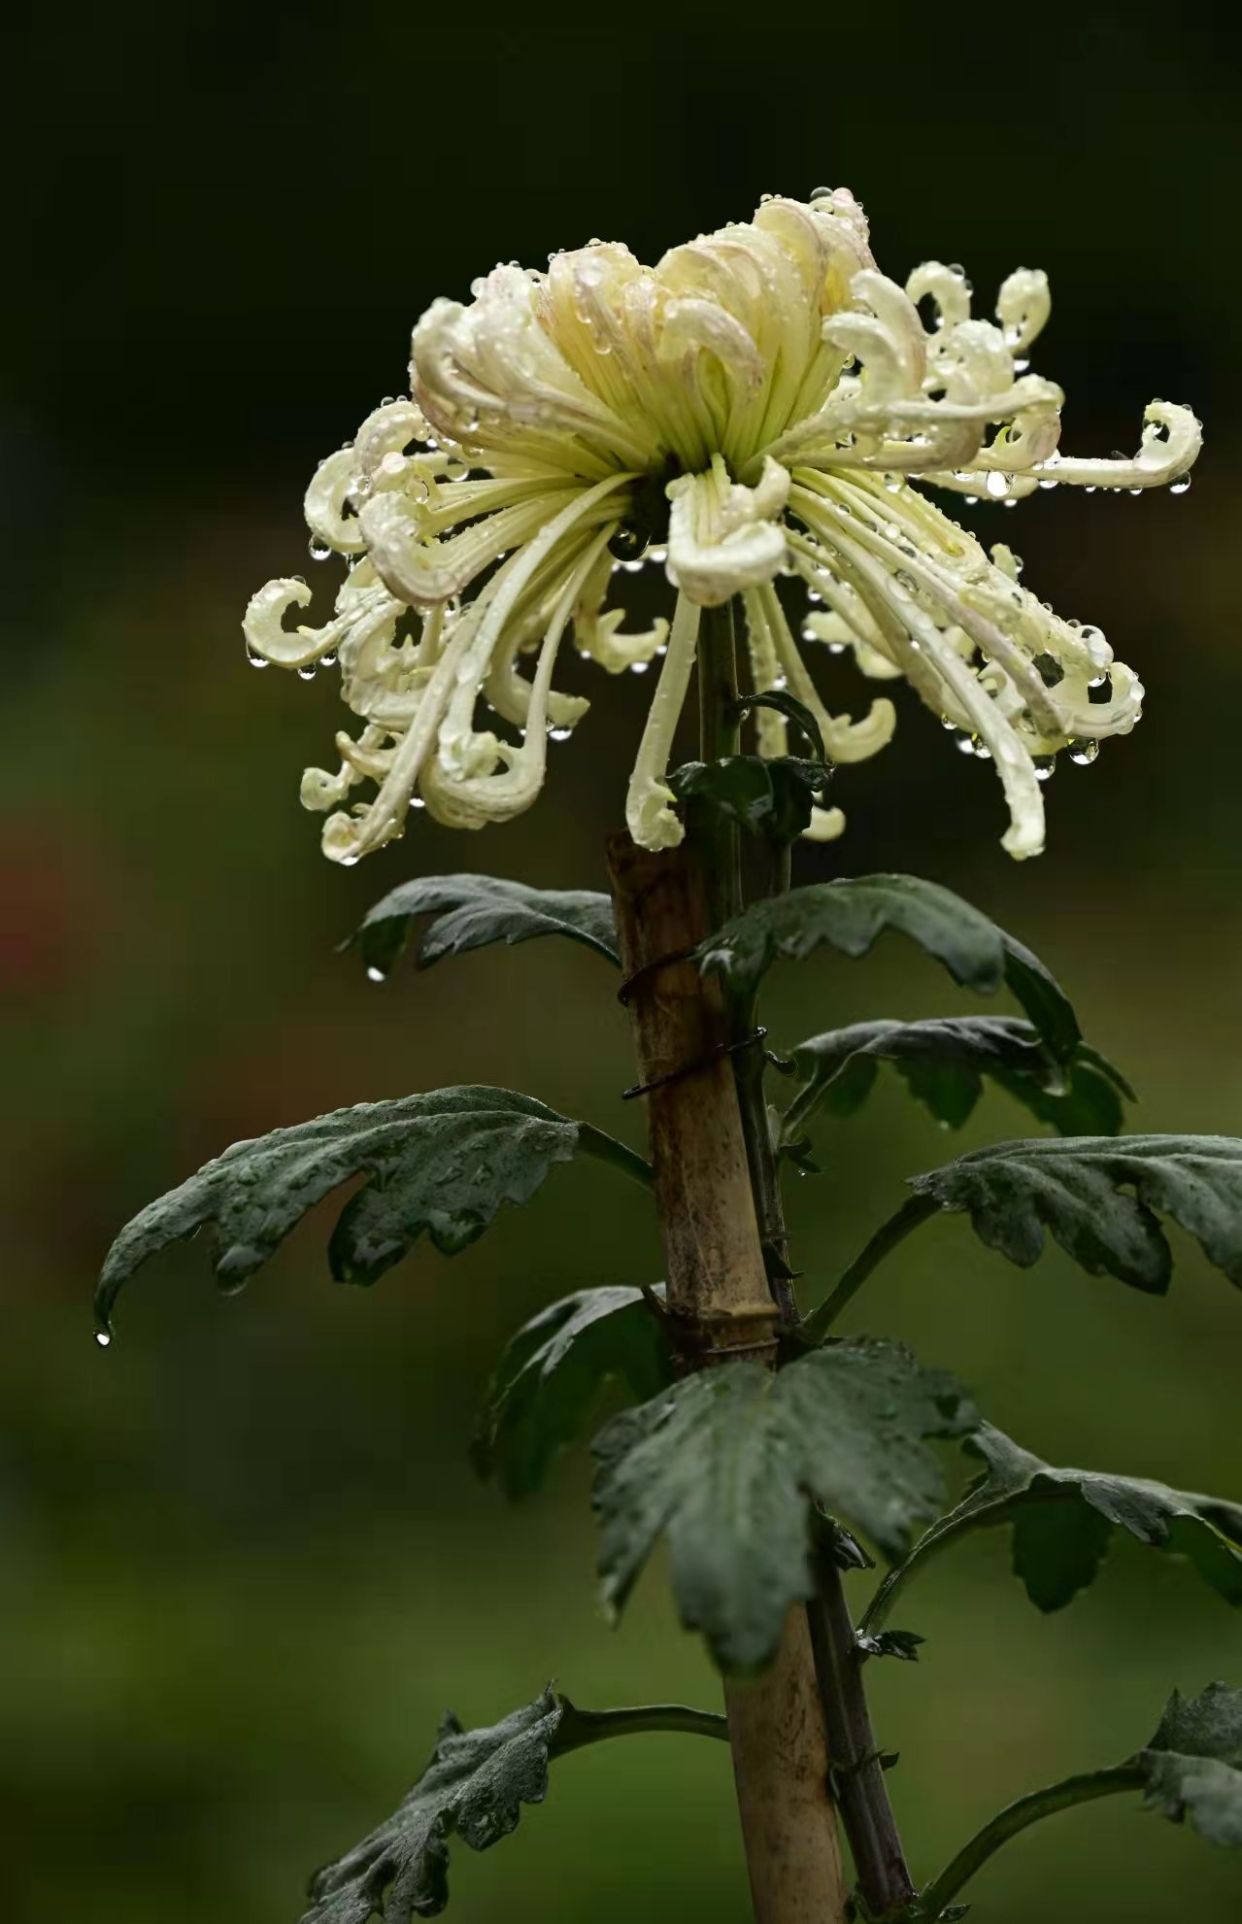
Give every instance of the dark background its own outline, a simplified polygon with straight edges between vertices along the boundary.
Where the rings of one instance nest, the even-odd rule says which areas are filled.
[[[293,1924],[304,1873],[386,1813],[423,1761],[442,1707],[488,1721],[556,1677],[585,1704],[716,1692],[652,1573],[618,1634],[594,1606],[584,1464],[566,1462],[543,1500],[514,1512],[462,1465],[471,1416],[499,1339],[537,1305],[579,1285],[658,1275],[653,1229],[603,1172],[570,1171],[453,1263],[424,1250],[370,1294],[328,1284],[321,1220],[303,1229],[240,1302],[218,1298],[193,1248],[141,1279],[106,1357],[90,1341],[89,1285],[124,1217],[230,1140],[346,1102],[470,1079],[508,1083],[636,1137],[626,1030],[602,964],[551,944],[485,954],[374,990],[334,947],[374,896],[407,874],[469,867],[554,884],[596,886],[651,683],[583,678],[597,701],[528,818],[478,839],[424,827],[348,875],[323,864],[296,782],[341,722],[332,686],[245,670],[238,617],[255,585],[306,565],[299,498],[315,462],[404,380],[409,326],[427,302],[501,260],[616,235],[646,258],[779,192],[845,181],[868,206],[879,264],[898,280],[926,256],[964,262],[984,297],[1020,262],[1050,271],[1055,311],[1035,366],[1067,387],[1066,450],[1131,449],[1151,395],[1194,403],[1209,436],[1190,496],[1038,495],[1014,514],[975,512],[1063,612],[1100,623],[1150,689],[1139,732],[1052,782],[1048,855],[1022,868],[1002,855],[999,789],[907,698],[893,747],[841,781],[848,839],[804,858],[803,876],[903,867],[955,885],[1032,943],[1074,990],[1088,1032],[1140,1085],[1136,1127],[1238,1131],[1242,656],[1239,649],[1238,38],[1204,6],[1165,10],[1157,28],[1128,10],[764,9],[684,20],[611,9],[531,31],[376,2],[320,11],[34,10],[10,68],[1,462],[7,543],[4,970],[13,1011],[0,1471],[0,1875],[8,1924],[66,1915],[100,1924]],[[1242,1677],[1240,1624],[1179,1565],[1124,1544],[1094,1590],[1059,1618],[1036,1616],[988,1539],[927,1577],[902,1616],[930,1638],[921,1664],[876,1677],[881,1739],[903,1755],[893,1784],[918,1874],[928,1875],[998,1802],[1040,1781],[1123,1754],[1150,1734],[1168,1688]],[[974,1381],[993,1419],[1045,1454],[1242,1495],[1237,1409],[1242,1305],[1185,1241],[1166,1304],[1079,1275],[1056,1252],[1019,1274],[946,1223],[875,1280],[855,1322],[900,1333]],[[575,1757],[503,1851],[454,1855],[455,1910],[465,1920],[747,1917],[725,1751],[668,1737]],[[1118,1801],[1030,1834],[978,1882],[976,1915],[1005,1924],[1237,1916],[1239,1864]],[[798,1255],[818,1293],[945,1140],[886,1086],[856,1123],[823,1132],[825,1175],[792,1196]],[[932,967],[894,943],[864,966],[821,960],[779,977],[768,1018],[782,1042],[866,1013],[918,1014],[966,1006]],[[1023,1132],[1020,1113],[992,1095],[966,1137]]]

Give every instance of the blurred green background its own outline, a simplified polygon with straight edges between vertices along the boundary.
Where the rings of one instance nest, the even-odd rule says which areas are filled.
[[[325,864],[295,791],[338,723],[333,687],[245,669],[238,616],[256,584],[305,566],[300,493],[316,461],[404,380],[408,327],[429,299],[503,259],[615,234],[644,255],[751,209],[760,192],[846,181],[868,206],[879,264],[898,279],[925,256],[964,262],[984,295],[1019,262],[1048,268],[1055,308],[1036,366],[1067,386],[1066,449],[1131,449],[1152,394],[1196,405],[1209,445],[1186,498],[1046,495],[974,522],[1018,548],[1041,595],[1103,628],[1150,689],[1139,732],[1051,784],[1049,853],[1025,868],[1003,857],[998,786],[907,699],[894,746],[840,782],[848,839],[800,858],[803,877],[905,867],[954,885],[1035,946],[1074,992],[1089,1036],[1135,1077],[1140,1128],[1238,1131],[1242,1118],[1239,478],[1237,30],[1191,5],[1149,30],[1132,9],[645,16],[615,8],[552,31],[361,0],[350,8],[44,11],[24,23],[13,85],[0,443],[8,553],[4,972],[12,1018],[0,1475],[0,1857],[6,1924],[69,1914],[97,1924],[293,1924],[305,1871],[379,1820],[421,1766],[443,1706],[487,1722],[555,1678],[586,1705],[667,1695],[713,1703],[717,1685],[650,1575],[619,1633],[595,1609],[585,1464],[566,1461],[543,1499],[515,1512],[463,1466],[471,1416],[499,1342],[534,1307],[580,1285],[657,1277],[654,1227],[605,1171],[572,1169],[453,1262],[424,1250],[370,1293],[329,1284],[321,1219],[305,1227],[241,1300],[220,1299],[193,1248],[133,1286],[109,1355],[91,1342],[88,1290],[110,1236],[129,1213],[231,1140],[347,1102],[473,1079],[511,1084],[640,1140],[626,1028],[605,966],[554,944],[483,954],[375,989],[334,946],[378,893],[408,874],[474,868],[549,884],[595,886],[651,684],[594,678],[595,704],[530,817],[478,839],[423,827],[348,875]],[[916,1871],[927,1876],[1000,1801],[1052,1776],[1117,1757],[1150,1734],[1168,1688],[1242,1677],[1242,1624],[1174,1562],[1121,1545],[1098,1586],[1060,1617],[1038,1618],[987,1539],[929,1574],[901,1616],[929,1638],[919,1666],[879,1666],[876,1713]],[[856,1318],[964,1371],[996,1422],[1045,1454],[1242,1496],[1237,1410],[1242,1304],[1184,1241],[1167,1303],[1080,1276],[1054,1251],[1023,1274],[936,1225],[870,1286]],[[503,1851],[454,1854],[454,1914],[466,1921],[748,1917],[725,1750],[657,1737],[575,1756]],[[992,1924],[1236,1917],[1239,1864],[1118,1801],[1028,1834],[971,1891]],[[855,1123],[821,1131],[826,1174],[791,1195],[797,1254],[817,1293],[947,1141],[887,1085]],[[894,942],[864,965],[823,959],[777,976],[767,1018],[782,1043],[864,1013],[923,1014],[966,1006],[934,968]],[[1024,1132],[1022,1114],[992,1094],[967,1137]]]

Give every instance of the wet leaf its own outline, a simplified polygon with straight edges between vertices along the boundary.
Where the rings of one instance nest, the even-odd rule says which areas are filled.
[[[961,1389],[948,1374],[921,1368],[907,1350],[891,1343],[861,1339],[827,1345],[774,1373],[753,1362],[727,1364],[684,1378],[662,1395],[613,1419],[598,1438],[595,1505],[601,1528],[600,1570],[606,1603],[619,1611],[659,1538],[667,1539],[673,1588],[684,1623],[703,1633],[718,1664],[725,1670],[757,1670],[774,1655],[789,1606],[812,1595],[811,1537],[816,1505],[865,1534],[889,1557],[903,1555],[911,1530],[937,1508],[944,1487],[939,1464],[924,1438],[960,1434],[976,1421]]]
[[[472,1454],[482,1475],[496,1475],[511,1498],[524,1496],[539,1486],[554,1455],[579,1438],[607,1380],[620,1379],[640,1402],[654,1396],[671,1380],[670,1352],[656,1314],[638,1288],[608,1287],[581,1291],[543,1310],[514,1335],[505,1351],[478,1422]]]
[[[841,1118],[854,1114],[872,1090],[881,1061],[890,1061],[936,1120],[956,1129],[970,1117],[981,1095],[985,1075],[1062,1133],[1116,1133],[1122,1122],[1122,1098],[1132,1093],[1120,1074],[1098,1053],[1081,1045],[1066,1065],[1056,1061],[1032,1024],[1016,1017],[979,1016],[928,1019],[910,1022],[883,1020],[862,1022],[809,1039],[792,1052],[800,1085],[782,1121],[782,1145],[795,1150],[803,1141],[805,1127],[820,1109]]]
[[[705,942],[698,951],[703,971],[723,974],[738,994],[751,994],[777,958],[801,959],[825,945],[854,958],[864,955],[885,928],[899,929],[944,965],[959,984],[989,994],[1006,982],[1056,1059],[1067,1060],[1082,1039],[1071,1004],[1040,960],[968,903],[936,883],[895,873],[815,884],[751,906]]]
[[[368,913],[349,946],[357,946],[370,971],[387,976],[405,948],[414,918],[429,917],[415,958],[418,968],[427,968],[445,956],[500,943],[508,945],[557,934],[591,948],[614,963],[619,963],[610,897],[597,892],[540,890],[512,880],[469,874],[436,877],[421,877],[400,885],[380,900]]]
[[[108,1253],[95,1299],[100,1331],[107,1332],[116,1295],[129,1277],[155,1253],[204,1229],[214,1273],[225,1289],[237,1289],[262,1265],[308,1210],[351,1177],[367,1177],[339,1216],[329,1247],[332,1275],[340,1281],[371,1284],[406,1253],[424,1231],[443,1254],[455,1254],[481,1235],[503,1204],[529,1201],[554,1165],[582,1150],[613,1162],[641,1180],[646,1164],[592,1126],[563,1117],[535,1099],[506,1090],[469,1085],[347,1108],[234,1145],[177,1188],[148,1205],[123,1229]]]
[[[1089,1274],[1108,1273],[1145,1292],[1164,1293],[1171,1279],[1172,1255],[1157,1214],[1169,1215],[1197,1239],[1209,1261],[1242,1287],[1242,1140],[1218,1136],[1136,1135],[1014,1141],[972,1151],[939,1169],[911,1179],[911,1189],[948,1210],[967,1210],[979,1238],[1020,1266],[1030,1266],[1043,1251],[1045,1228]]]
[[[515,1711],[494,1726],[466,1731],[451,1714],[445,1717],[428,1767],[392,1816],[351,1850],[316,1873],[308,1889],[311,1902],[300,1924],[364,1924],[382,1914],[386,1924],[410,1924],[411,1918],[439,1915],[448,1903],[448,1839],[455,1835],[476,1852],[489,1848],[516,1829],[523,1805],[542,1803],[547,1795],[550,1750],[565,1709],[549,1686],[535,1701]]]

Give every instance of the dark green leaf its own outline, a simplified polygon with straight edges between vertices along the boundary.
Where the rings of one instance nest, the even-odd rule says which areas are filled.
[[[472,1455],[482,1475],[497,1474],[509,1496],[520,1497],[537,1488],[555,1454],[580,1436],[605,1380],[620,1377],[639,1402],[655,1396],[671,1379],[669,1350],[657,1317],[641,1291],[627,1286],[584,1290],[546,1308],[517,1332],[506,1348],[477,1427]]]
[[[825,764],[786,757],[770,759],[739,754],[709,763],[688,763],[670,773],[668,784],[679,803],[735,821],[746,833],[762,835],[779,844],[793,842],[810,824],[812,807],[821,799],[831,771]]]
[[[973,1411],[950,1375],[920,1368],[907,1351],[891,1343],[858,1340],[829,1344],[774,1374],[753,1362],[732,1363],[683,1378],[665,1394],[614,1419],[599,1436],[595,1506],[602,1526],[600,1566],[606,1603],[619,1610],[660,1536],[668,1540],[673,1586],[684,1623],[703,1632],[721,1668],[753,1670],[769,1660],[777,1647],[788,1608],[812,1595],[811,1532],[817,1504],[864,1533],[888,1556],[902,1555],[912,1527],[935,1511],[943,1485],[939,1464],[923,1438],[957,1434],[974,1426]]]
[[[877,1060],[892,1061],[912,1092],[940,1123],[959,1128],[975,1109],[986,1074],[1060,1132],[1115,1133],[1121,1122],[1121,1097],[1129,1088],[1105,1059],[1081,1046],[1066,1066],[1055,1061],[1032,1025],[1020,1018],[983,1016],[928,1019],[906,1023],[892,1020],[865,1021],[809,1039],[792,1053],[801,1084],[786,1112],[782,1128],[783,1145],[795,1150],[802,1142],[805,1126],[821,1107],[840,1117],[855,1113],[874,1084]]]
[[[1079,1026],[1067,998],[1039,960],[972,906],[939,885],[912,876],[885,874],[808,886],[753,905],[700,946],[700,963],[705,972],[722,972],[739,994],[751,993],[777,958],[801,959],[824,944],[854,958],[865,954],[884,928],[898,928],[945,965],[957,983],[990,994],[1006,981],[1058,1061],[1068,1059],[1080,1041]]]
[[[173,1191],[150,1204],[121,1231],[106,1259],[96,1297],[97,1320],[106,1332],[113,1303],[124,1282],[154,1253],[207,1227],[212,1264],[223,1287],[237,1289],[261,1266],[307,1211],[341,1184],[360,1174],[369,1178],[345,1206],[330,1240],[330,1267],[337,1280],[370,1284],[400,1259],[425,1230],[441,1252],[452,1255],[480,1236],[504,1202],[523,1203],[538,1189],[553,1164],[569,1160],[580,1149],[615,1162],[640,1179],[646,1166],[631,1152],[586,1124],[564,1117],[532,1098],[501,1089],[464,1086],[343,1109],[232,1146]]]
[[[550,1747],[562,1718],[564,1707],[549,1687],[532,1703],[510,1714],[495,1726],[465,1731],[451,1714],[445,1718],[428,1767],[393,1815],[355,1848],[314,1875],[302,1924],[363,1924],[381,1912],[387,1924],[409,1924],[413,1916],[435,1916],[444,1910],[448,1900],[448,1839],[455,1834],[473,1850],[483,1851],[516,1829],[523,1805],[541,1803],[547,1795]]]
[[[1199,1698],[1185,1699],[1174,1691],[1155,1736],[1137,1759],[1146,1774],[1146,1803],[1176,1823],[1188,1820],[1207,1840],[1223,1846],[1242,1847],[1242,1692],[1218,1682],[1209,1686]]]
[[[1062,1607],[1094,1579],[1116,1527],[1143,1543],[1187,1557],[1202,1578],[1232,1604],[1242,1604],[1242,1507],[1213,1498],[1181,1492],[1157,1482],[1071,1468],[1054,1468],[1021,1448],[990,1425],[983,1425],[964,1447],[988,1466],[981,1478],[924,1543],[951,1532],[955,1537],[967,1529],[1012,1525],[1014,1568],[1036,1606],[1048,1612]]]
[[[467,874],[414,879],[395,888],[370,910],[352,941],[373,973],[386,976],[405,947],[412,918],[425,915],[433,918],[424,932],[417,956],[417,966],[424,969],[443,957],[498,943],[513,944],[548,935],[560,935],[579,942],[617,963],[618,955],[611,902],[606,895],[587,891],[543,891],[512,880]]]
[[[972,1151],[940,1169],[911,1179],[912,1189],[947,1210],[968,1210],[979,1238],[1023,1267],[1032,1264],[1043,1250],[1045,1226],[1076,1261],[1093,1274],[1109,1273],[1144,1291],[1161,1293],[1168,1288],[1173,1260],[1156,1212],[1166,1213],[1197,1238],[1207,1258],[1242,1287],[1242,1140],[1215,1136],[1138,1135],[1016,1141]]]
[[[773,688],[739,697],[732,705],[733,713],[743,717],[757,708],[762,707],[779,713],[799,730],[812,750],[813,759],[821,764],[827,764],[828,759],[819,723],[810,709],[786,689]]]
[[[859,1631],[856,1638],[858,1648],[865,1656],[889,1656],[905,1661],[918,1661],[918,1648],[926,1641],[920,1634],[899,1630],[883,1630],[876,1633]]]

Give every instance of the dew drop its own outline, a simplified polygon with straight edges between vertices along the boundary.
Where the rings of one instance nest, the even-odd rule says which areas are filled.
[[[1040,489],[1045,491],[1053,489],[1058,485],[1056,479],[1045,477],[1039,480],[1038,485]]]
[[[966,506],[971,507],[978,505],[979,496],[969,494],[964,497]]]
[[[420,796],[413,796],[410,801],[409,806],[410,810],[423,810],[426,806],[424,799]]]
[[[381,968],[376,965],[369,965],[366,970],[366,975],[368,980],[373,983],[383,983],[386,979],[386,972]]]
[[[305,664],[297,669],[298,678],[307,681],[313,680],[316,673],[316,664]]]
[[[987,476],[985,485],[988,495],[995,499],[1003,499],[1009,494],[1009,478],[999,471],[992,471]]]
[[[1042,783],[1050,780],[1055,770],[1056,760],[1054,755],[1046,755],[1033,758],[1033,763],[1036,779]]]
[[[106,1348],[110,1346],[112,1342],[111,1332],[101,1329],[95,1332],[95,1342],[102,1348]]]
[[[649,670],[650,663],[645,661],[635,661],[630,666],[630,672],[634,674],[644,674]]]
[[[1083,492],[1088,495],[1094,494],[1097,490],[1097,485],[1093,484],[1085,487]]]
[[[1080,738],[1070,742],[1068,750],[1070,760],[1078,765],[1088,765],[1095,761],[1099,753],[1099,741],[1094,739]]]
[[[843,654],[847,651],[847,643],[840,641],[835,641],[827,643],[827,650],[830,655],[839,656]]]
[[[336,651],[329,651],[320,658],[320,665],[325,668],[329,669],[336,666],[338,657]]]
[[[264,669],[270,665],[266,658],[247,647],[246,654],[247,660],[250,666],[256,669]]]
[[[313,561],[322,562],[329,558],[332,552],[330,544],[322,541],[313,535],[308,544],[308,554]]]
[[[1182,495],[1191,488],[1191,476],[1187,474],[1181,476],[1169,484],[1169,492],[1174,495]]]
[[[563,742],[569,740],[572,734],[572,728],[563,726],[554,726],[549,728],[548,733],[551,740],[557,742]]]

